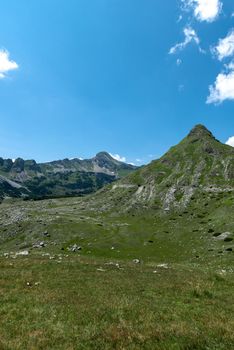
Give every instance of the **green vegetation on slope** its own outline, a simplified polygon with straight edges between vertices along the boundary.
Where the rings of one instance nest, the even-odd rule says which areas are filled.
[[[203,196],[207,197],[207,200],[217,193],[221,194],[227,192],[232,193],[234,189],[234,148],[223,144],[216,140],[214,137],[204,126],[198,125],[190,132],[188,136],[177,145],[173,147],[162,157],[139,169],[116,183],[106,187],[94,197],[93,201],[95,206],[104,210],[114,210],[125,212],[129,210],[135,210],[139,211],[151,209],[160,212],[164,212],[172,210],[179,211],[183,211],[193,200],[199,208],[199,203]]]

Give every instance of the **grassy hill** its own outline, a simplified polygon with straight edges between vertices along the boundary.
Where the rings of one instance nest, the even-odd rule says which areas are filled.
[[[186,207],[192,203],[199,208],[201,202],[207,203],[215,197],[220,196],[224,196],[228,193],[232,196],[234,188],[234,148],[230,146],[222,144],[202,125],[197,125],[191,131],[188,136],[177,145],[171,148],[164,156],[148,165],[139,169],[133,173],[116,183],[105,188],[95,196],[93,202],[97,201],[97,206],[106,210],[111,210],[115,208],[120,211],[137,210],[147,210],[151,209],[162,213],[173,210],[178,211],[183,211]]]

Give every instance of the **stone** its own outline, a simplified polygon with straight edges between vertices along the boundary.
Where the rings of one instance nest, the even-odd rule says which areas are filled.
[[[68,248],[69,251],[74,252],[82,250],[82,247],[77,245],[78,244],[74,244],[74,245]]]
[[[169,267],[167,263],[162,263],[164,264],[158,264],[157,267],[168,269]]]
[[[29,255],[29,251],[27,250],[22,251],[18,252],[14,255],[19,256],[28,256]]]
[[[133,263],[138,264],[140,263],[140,260],[138,259],[133,259]]]
[[[34,244],[33,243],[33,248],[44,248],[46,246],[45,242],[41,241],[41,242]]]
[[[46,237],[50,237],[50,233],[49,235],[48,231],[46,231],[42,234]]]
[[[223,233],[219,234],[221,235],[215,236],[214,234],[214,238],[217,240],[224,240],[228,238],[231,234],[231,232],[225,232]]]

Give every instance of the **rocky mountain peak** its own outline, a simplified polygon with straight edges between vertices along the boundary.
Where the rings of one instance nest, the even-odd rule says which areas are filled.
[[[194,126],[194,128],[192,129],[188,135],[188,137],[196,138],[199,139],[203,139],[208,137],[209,138],[214,138],[213,134],[203,125],[201,124],[197,124],[199,125]]]
[[[95,157],[97,159],[99,159],[104,160],[102,159],[114,160],[108,152],[104,151],[97,153]]]

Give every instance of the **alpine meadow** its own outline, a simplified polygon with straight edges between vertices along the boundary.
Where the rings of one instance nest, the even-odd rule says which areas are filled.
[[[180,0],[176,1],[108,0],[87,2],[83,0],[19,1],[2,4],[0,19],[0,255],[0,350],[234,350],[234,109],[234,5],[232,0]]]

